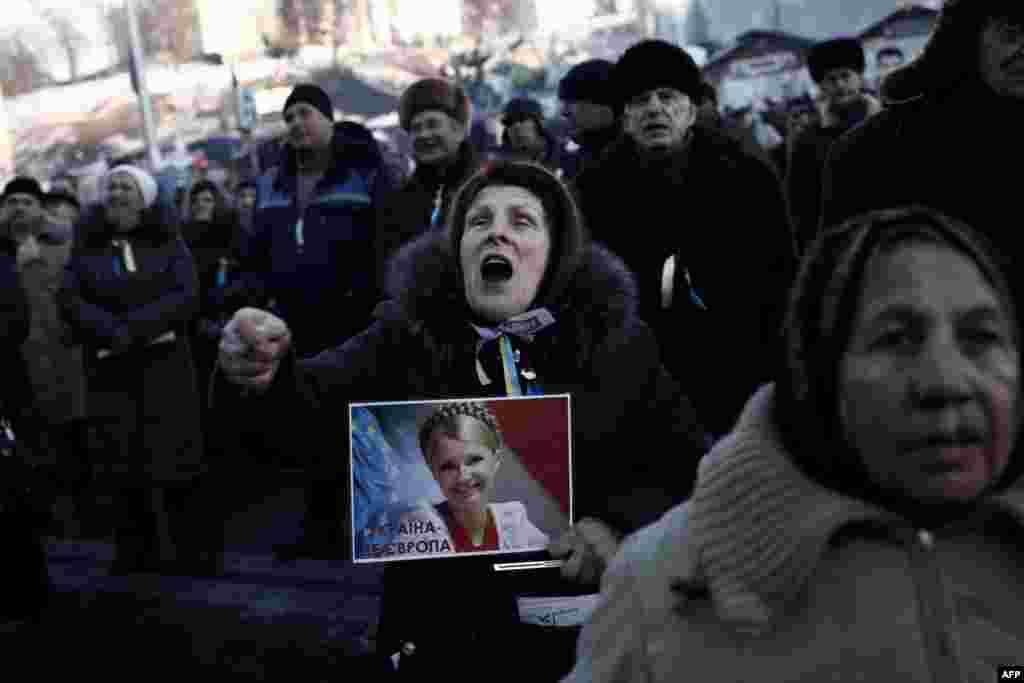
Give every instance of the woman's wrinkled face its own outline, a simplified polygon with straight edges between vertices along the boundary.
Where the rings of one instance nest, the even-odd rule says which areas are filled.
[[[919,502],[967,501],[978,496],[1005,471],[1016,436],[1019,358],[1011,316],[971,259],[947,246],[912,241],[875,256],[866,270],[862,299],[849,347],[840,362],[839,411],[845,434],[873,481],[884,489]]]
[[[193,219],[200,222],[208,222],[212,221],[216,204],[213,193],[207,190],[204,190],[195,195],[192,200],[192,207],[191,207]]]
[[[114,173],[108,180],[106,208],[108,217],[116,223],[123,224],[130,224],[137,219],[144,208],[144,201],[142,193],[136,181],[129,173]]]
[[[488,502],[500,461],[496,453],[485,445],[476,441],[453,438],[437,430],[430,440],[430,465],[431,471],[448,503],[455,509],[460,510],[482,509]]]
[[[522,187],[494,185],[484,188],[475,198],[466,215],[465,227],[460,246],[460,261],[467,301],[472,311],[484,321],[500,322],[529,310],[537,296],[546,271],[551,247],[550,232],[542,202],[532,193]]]

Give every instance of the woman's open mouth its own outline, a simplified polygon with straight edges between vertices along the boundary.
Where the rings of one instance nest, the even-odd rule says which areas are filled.
[[[481,276],[484,281],[489,284],[497,284],[505,282],[511,279],[514,274],[514,269],[510,260],[503,256],[497,254],[493,254],[484,258],[481,264],[480,269]]]

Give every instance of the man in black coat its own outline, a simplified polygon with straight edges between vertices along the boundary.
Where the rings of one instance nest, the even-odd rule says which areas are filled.
[[[839,38],[818,43],[810,50],[807,60],[812,77],[822,91],[824,102],[822,119],[803,128],[790,145],[786,177],[786,194],[798,252],[802,253],[816,232],[819,221],[822,176],[829,149],[835,140],[865,119],[881,111],[881,104],[864,91],[865,54],[859,40],[852,38]]]
[[[34,496],[32,481],[35,477],[21,455],[18,443],[26,407],[34,402],[21,348],[30,332],[30,311],[28,299],[18,273],[18,262],[26,259],[25,249],[11,230],[29,212],[22,210],[32,204],[38,205],[43,194],[37,182],[26,178],[16,178],[7,185],[0,199],[0,543],[4,549],[7,589],[0,593],[0,635],[9,624],[38,616],[45,605],[50,591],[46,557],[41,541],[41,533],[46,521]]]
[[[1017,231],[1008,225],[1019,212],[1020,180],[1012,168],[1024,154],[1024,137],[1019,132],[1024,109],[1024,7],[1018,3],[1001,4],[948,0],[926,48],[918,59],[890,75],[883,84],[882,95],[887,109],[839,139],[832,147],[825,175],[822,227],[831,227],[866,211],[911,204],[924,204],[964,221],[988,236],[1011,263],[1010,273],[1022,271],[1012,266],[1020,262]],[[1011,281],[1018,302],[1024,301],[1024,276]]]
[[[628,49],[616,66],[614,77],[625,135],[576,180],[583,216],[594,237],[620,255],[639,280],[640,316],[654,328],[668,367],[693,398],[702,422],[716,435],[728,431],[755,387],[775,375],[780,320],[794,267],[793,248],[780,185],[772,169],[745,151],[736,140],[694,123],[701,96],[701,75],[688,53],[662,41],[645,41]]]

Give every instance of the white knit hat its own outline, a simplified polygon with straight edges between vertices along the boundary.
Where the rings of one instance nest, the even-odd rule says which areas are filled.
[[[126,164],[117,166],[109,170],[103,177],[103,189],[105,198],[110,179],[114,174],[125,173],[133,177],[141,192],[145,208],[151,207],[154,203],[157,197],[158,191],[158,186],[156,180],[146,171],[136,166]]]

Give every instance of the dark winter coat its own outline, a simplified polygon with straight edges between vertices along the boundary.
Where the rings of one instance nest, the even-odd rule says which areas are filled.
[[[8,419],[13,419],[13,415],[22,411],[30,401],[31,392],[21,347],[29,335],[31,318],[28,299],[16,268],[17,242],[6,235],[0,234],[0,375],[3,379],[0,389],[0,405]]]
[[[280,165],[270,169],[260,178],[259,203],[243,257],[245,296],[251,303],[262,304],[271,299],[301,337],[299,352],[306,356],[337,345],[367,325],[376,300],[371,265],[373,258],[375,208],[391,188],[378,146],[370,134],[352,134],[350,126],[338,125],[332,141],[332,164],[318,185],[304,213],[301,245],[296,228],[299,217],[296,201],[297,163],[294,151],[287,145]]]
[[[798,253],[802,255],[817,232],[820,221],[822,179],[829,151],[833,142],[855,126],[843,123],[828,115],[824,121],[810,125],[803,129],[792,142],[790,147],[785,186],[787,200]],[[881,111],[881,105],[874,97],[867,97],[867,115],[872,116]]]
[[[707,128],[695,127],[687,148],[663,163],[645,162],[638,155],[632,140],[624,137],[577,179],[576,188],[585,220],[593,236],[620,255],[639,280],[640,316],[654,327],[667,366],[694,401],[702,422],[716,435],[726,434],[756,387],[774,376],[781,348],[779,331],[788,289],[795,268],[793,249],[780,183],[770,167],[744,151],[739,142]],[[666,260],[675,255],[676,266],[671,284],[671,303],[665,300]]]
[[[591,246],[563,301],[553,311],[558,323],[540,332],[530,348],[545,393],[572,395],[575,517],[593,516],[624,534],[652,521],[674,501],[684,500],[692,486],[705,439],[685,395],[658,362],[659,352],[652,332],[637,316],[637,289],[623,263],[601,247]],[[466,304],[453,301],[453,258],[442,233],[430,233],[403,248],[391,263],[389,288],[392,298],[377,309],[378,321],[343,346],[312,359],[284,363],[270,392],[262,398],[236,399],[237,391],[221,382],[217,402],[229,417],[233,409],[246,411],[231,423],[249,429],[246,443],[261,444],[283,453],[305,453],[319,461],[311,465],[334,471],[346,469],[347,405],[354,402],[495,396],[495,390],[481,385],[474,368],[476,334],[468,324]],[[429,653],[437,635],[456,632],[438,625],[449,619],[433,609],[422,610],[422,586],[432,586],[478,590],[489,598],[475,607],[472,625],[454,612],[452,629],[488,631],[491,617],[506,625],[515,623],[513,601],[502,591],[511,590],[489,567],[471,559],[456,562],[428,562],[399,567],[389,577],[379,651],[388,656],[407,638]],[[572,594],[576,586],[562,586],[560,594]]]
[[[190,221],[181,227],[182,236],[195,262],[199,287],[199,319],[215,321],[231,314],[245,303],[245,298],[239,295],[238,290],[228,288],[238,281],[242,246],[242,237],[238,212],[222,208],[216,212],[211,222]]]
[[[481,159],[475,148],[465,141],[460,147],[456,161],[442,172],[432,167],[419,165],[403,186],[386,197],[379,206],[376,221],[375,270],[379,295],[386,294],[386,269],[388,261],[400,247],[426,232],[430,227],[439,191],[441,195],[441,205],[437,225],[442,226],[452,201],[457,191],[481,166]]]
[[[1020,183],[1017,174],[1007,169],[1024,155],[1024,136],[1019,133],[1024,106],[976,90],[963,90],[942,99],[934,97],[888,106],[884,111],[846,134],[833,145],[826,170],[823,192],[823,227],[833,226],[868,211],[914,204],[925,205],[964,221],[993,241],[997,252],[1005,255],[1016,302],[1024,301],[1024,276],[1013,276],[1023,273],[1017,232],[1012,218],[1020,213]]]
[[[617,124],[608,129],[595,132],[587,136],[578,143],[572,151],[564,150],[560,160],[560,164],[564,179],[570,181],[574,179],[588,166],[597,161],[608,147],[617,140],[621,133],[621,127]]]
[[[86,381],[86,416],[105,422],[111,470],[141,483],[182,481],[191,478],[201,466],[201,437],[198,424],[199,401],[188,340],[189,324],[196,314],[198,303],[197,279],[192,256],[176,232],[152,211],[145,211],[142,224],[131,233],[116,236],[131,243],[137,272],[126,272],[120,250],[112,244],[115,234],[99,208],[86,216],[79,227],[78,239],[68,263],[58,302],[75,341],[83,346]],[[169,331],[175,334],[174,342],[150,344]],[[114,354],[101,360],[99,350],[111,350]]]

